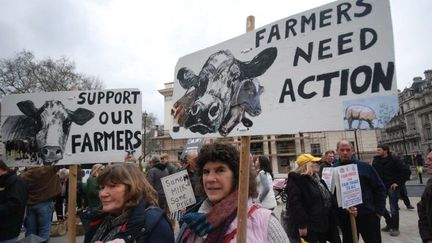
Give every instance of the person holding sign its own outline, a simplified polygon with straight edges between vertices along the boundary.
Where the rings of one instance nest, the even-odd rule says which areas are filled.
[[[318,174],[320,168],[318,162],[322,159],[308,154],[300,154],[296,161],[298,166],[295,171],[289,173],[285,190],[287,193],[286,213],[288,218],[287,231],[291,243],[300,243],[302,238],[308,242],[314,243],[317,242],[324,243],[328,241],[333,243],[341,241],[338,234],[335,222],[337,217],[336,213],[337,207],[335,201],[323,180],[321,180]]]
[[[342,231],[344,243],[349,243],[353,242],[353,236],[349,214],[354,214],[358,232],[360,233],[365,243],[378,243],[382,242],[380,228],[380,217],[384,214],[386,195],[386,189],[380,177],[373,167],[366,162],[353,159],[353,148],[351,143],[346,140],[341,140],[337,146],[337,152],[340,158],[334,165],[335,167],[352,164],[357,165],[362,195],[362,203],[354,207],[350,207],[346,209],[339,209],[339,216],[340,226]]]
[[[183,223],[178,236],[177,241],[181,243],[200,242],[208,243],[217,242],[235,242],[237,227],[237,209],[239,177],[239,152],[234,146],[229,144],[216,143],[203,145],[199,153],[197,162],[198,168],[198,176],[197,185],[201,192],[205,194],[205,200],[200,202],[190,209],[183,217]],[[269,210],[252,203],[252,198],[257,196],[256,180],[250,180],[249,185],[248,217],[247,222],[247,242],[266,242],[273,243],[288,242],[288,238],[278,220]],[[250,178],[253,178],[254,172],[250,170]]]
[[[174,242],[174,234],[169,222],[164,213],[157,205],[158,200],[156,191],[152,187],[146,180],[144,175],[136,164],[128,163],[120,163],[107,166],[101,174],[97,177],[97,181],[100,186],[99,196],[102,204],[102,214],[95,214],[91,221],[89,230],[85,234],[84,243],[94,242],[99,243],[112,241],[130,243],[135,242],[139,243],[148,242],[152,242],[156,243],[163,242]]]

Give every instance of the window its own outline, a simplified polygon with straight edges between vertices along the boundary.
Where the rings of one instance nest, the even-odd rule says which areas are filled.
[[[277,153],[296,153],[295,141],[277,141],[276,144],[277,149]]]
[[[312,143],[311,146],[311,154],[318,157],[321,157],[322,153],[321,151],[320,144],[318,143]]]
[[[250,152],[255,155],[262,155],[264,154],[263,149],[263,142],[252,142],[250,145]]]

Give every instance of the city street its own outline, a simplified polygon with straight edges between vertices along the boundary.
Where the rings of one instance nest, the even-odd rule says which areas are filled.
[[[416,209],[412,210],[408,210],[405,206],[401,200],[399,201],[400,213],[400,235],[396,237],[392,237],[386,232],[382,232],[382,238],[384,243],[398,243],[417,242],[421,242],[420,236],[419,236],[417,223],[418,219],[417,213]],[[416,208],[416,204],[417,204],[424,189],[426,182],[430,177],[429,175],[425,174],[423,176],[423,183],[425,184],[420,184],[417,175],[413,175],[411,180],[406,183],[408,192],[412,205]],[[67,235],[59,237],[53,237],[50,239],[50,243],[62,243],[67,242]],[[279,219],[281,210],[286,206],[280,202],[275,210],[275,214]],[[84,236],[76,236],[76,242],[80,243],[84,241]],[[383,228],[385,226],[385,222],[382,217],[381,224]],[[19,238],[20,239],[24,238],[24,233],[22,233]],[[176,234],[178,230],[176,227]]]

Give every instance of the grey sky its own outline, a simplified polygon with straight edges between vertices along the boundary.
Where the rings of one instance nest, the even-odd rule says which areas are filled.
[[[210,1],[194,0],[174,1],[110,0],[0,0],[0,58],[9,58],[23,49],[33,51],[37,58],[65,56],[76,62],[78,71],[98,77],[104,81],[107,88],[139,88],[143,95],[143,109],[156,114],[161,124],[163,120],[163,96],[156,91],[164,87],[164,83],[173,81],[175,65],[179,57],[219,43],[245,33],[246,16],[255,15],[257,28],[275,21],[322,5],[332,1],[320,0],[277,1],[247,0],[228,0]],[[432,69],[432,47],[430,43],[432,36],[429,13],[432,8],[432,0],[391,0],[398,89],[402,89],[411,84],[414,76],[423,76],[424,69]]]

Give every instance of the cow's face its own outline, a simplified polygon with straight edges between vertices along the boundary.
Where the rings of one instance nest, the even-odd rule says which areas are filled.
[[[196,95],[196,99],[188,110],[187,117],[184,124],[185,128],[189,129],[193,132],[198,132],[202,134],[217,132],[220,128],[232,108],[232,97],[237,92],[236,87],[241,87],[234,84],[262,75],[271,65],[275,60],[277,53],[276,48],[267,48],[256,56],[250,62],[242,62],[238,60],[227,50],[217,52],[210,56],[204,65],[198,76],[194,75],[192,71],[186,68],[179,69],[177,76],[182,87],[188,89],[193,87],[197,90]],[[255,92],[254,99],[258,96]]]
[[[71,111],[65,108],[63,104],[59,101],[53,100],[44,102],[46,103],[40,108],[36,109],[32,101],[27,101],[19,102],[18,106],[23,113],[28,116],[33,118],[35,121],[36,136],[35,137],[36,145],[44,163],[53,163],[63,158],[63,154],[72,122],[74,122],[79,125],[83,125],[94,116],[94,113],[86,109],[79,108],[75,111]]]
[[[229,107],[232,94],[232,84],[237,81],[240,76],[240,69],[234,57],[228,52],[218,52],[210,57],[199,76],[202,83],[207,82],[207,87],[203,95],[196,99],[189,110],[188,119],[186,119],[185,124],[192,132],[198,132],[202,134],[213,133],[217,131],[221,123],[223,118],[226,114]]]

